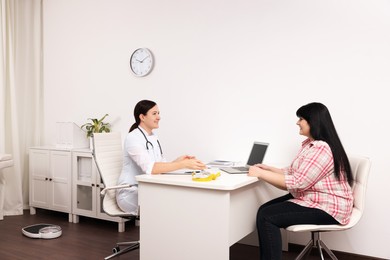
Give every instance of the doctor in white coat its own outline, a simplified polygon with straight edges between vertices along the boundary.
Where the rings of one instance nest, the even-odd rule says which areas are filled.
[[[134,109],[134,117],[136,122],[132,125],[124,142],[124,155],[123,168],[120,177],[118,181],[118,185],[127,184],[135,184],[130,188],[125,188],[117,191],[117,203],[122,210],[129,213],[137,214],[138,206],[138,191],[137,182],[135,176],[142,174],[159,174],[185,168],[196,170],[201,170],[206,168],[205,164],[193,156],[188,155],[184,155],[171,162],[167,162],[163,155],[163,150],[156,134],[153,133],[153,130],[159,128],[160,114],[159,108],[154,101],[146,100],[142,100],[137,103]]]

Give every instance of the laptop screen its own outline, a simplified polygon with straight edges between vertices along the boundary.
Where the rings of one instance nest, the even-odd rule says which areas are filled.
[[[250,166],[255,164],[262,163],[266,153],[269,143],[258,142],[254,142],[250,155],[248,160],[247,165],[251,165]]]

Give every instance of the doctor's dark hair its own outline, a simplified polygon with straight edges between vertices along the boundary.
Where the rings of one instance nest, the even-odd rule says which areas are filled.
[[[340,175],[343,174],[346,179],[351,187],[353,182],[353,178],[350,164],[346,153],[340,140],[336,130],[329,111],[327,107],[321,103],[312,102],[308,104],[301,107],[296,111],[296,115],[300,118],[305,119],[308,123],[310,127],[310,134],[314,140],[318,140],[325,141],[330,147],[333,155],[334,161],[334,165],[335,175],[338,180],[340,180]]]
[[[133,124],[129,130],[129,132],[133,131],[135,129],[139,126],[140,122],[140,118],[139,117],[141,114],[146,115],[149,110],[155,106],[156,106],[156,102],[148,100],[140,100],[136,105],[134,109],[134,117],[136,122]]]

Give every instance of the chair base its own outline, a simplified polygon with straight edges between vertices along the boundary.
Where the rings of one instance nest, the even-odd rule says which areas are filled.
[[[117,246],[113,248],[113,251],[114,253],[104,258],[105,260],[110,259],[125,253],[139,248],[140,244],[139,241],[135,241],[131,242],[119,242],[115,245]],[[123,248],[121,249],[120,247],[122,246],[127,246]]]
[[[336,256],[333,253],[325,244],[321,239],[320,236],[320,232],[316,231],[312,231],[311,234],[311,239],[309,242],[301,252],[295,259],[295,260],[299,260],[304,258],[305,256],[309,255],[313,247],[315,247],[318,249],[321,259],[324,260],[324,255],[323,257],[322,249],[324,249],[330,257],[334,260],[338,260]]]

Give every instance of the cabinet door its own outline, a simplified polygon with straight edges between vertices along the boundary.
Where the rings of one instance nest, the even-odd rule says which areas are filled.
[[[94,169],[94,164],[91,153],[79,152],[73,152],[72,156],[73,164],[73,213],[75,214],[93,217],[96,217],[96,183]]]
[[[37,207],[48,208],[50,207],[48,190],[47,188],[49,181],[49,173],[50,169],[49,167],[50,163],[49,162],[50,154],[48,150],[30,149],[29,162],[29,173],[30,181],[29,179],[30,187],[29,193],[30,195],[29,202],[30,206]]]
[[[104,186],[103,185],[94,160],[92,156],[91,152],[76,152],[72,152],[73,176],[73,200],[72,205],[74,214],[119,222],[123,222],[122,218],[108,216],[103,210],[101,206],[102,200],[100,193]]]
[[[51,151],[50,156],[50,174],[49,178],[50,184],[48,188],[49,194],[51,194],[50,198],[50,202],[52,206],[52,209],[65,212],[71,212],[71,200],[72,196],[71,191],[71,153],[68,151]]]

